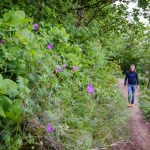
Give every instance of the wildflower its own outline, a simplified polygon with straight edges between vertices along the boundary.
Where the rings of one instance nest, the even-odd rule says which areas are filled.
[[[74,71],[78,71],[79,67],[78,69],[78,66],[75,66],[73,67]]]
[[[47,129],[49,133],[52,133],[54,129],[52,125],[50,124],[48,124]]]
[[[34,29],[37,30],[39,29],[39,26],[36,22],[34,25]]]
[[[66,64],[65,64],[63,65],[65,69],[68,65]]]
[[[40,61],[39,60],[39,64],[42,64],[44,62]]]
[[[48,46],[49,49],[53,49],[53,44],[50,43]]]
[[[62,67],[60,65],[57,69],[57,72],[62,72]]]
[[[95,90],[93,85],[91,84],[89,84],[87,89],[90,94],[94,94],[94,92]]]
[[[6,42],[4,40],[0,40],[0,44],[4,44]]]

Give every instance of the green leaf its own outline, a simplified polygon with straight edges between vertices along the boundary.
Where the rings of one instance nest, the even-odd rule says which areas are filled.
[[[13,81],[9,79],[4,79],[3,82],[3,86],[5,87],[3,87],[6,94],[11,95],[9,96],[13,95],[16,95],[17,93],[17,84]]]
[[[3,108],[4,112],[8,111],[12,104],[12,100],[7,97],[8,96],[2,95],[0,97],[0,106]]]
[[[16,18],[20,20],[24,19],[25,18],[25,14],[24,11],[20,10],[16,11],[15,10],[14,17],[15,18]]]
[[[21,114],[23,111],[23,109],[19,106],[13,106],[13,111],[17,114]]]
[[[6,117],[10,118],[12,120],[17,122],[18,121],[22,119],[21,112],[22,114],[23,110],[20,106],[12,106],[12,108],[9,108],[11,109],[7,112],[6,113]]]
[[[12,105],[12,100],[8,98],[8,97],[4,95],[0,95],[0,105],[3,101],[3,103],[10,103],[8,104]]]
[[[25,18],[25,14],[24,11],[18,10],[19,11],[15,11],[11,21],[11,24],[15,26],[20,25],[21,21]]]
[[[21,23],[24,18],[25,20],[25,15],[24,11],[20,10],[16,11],[10,11],[6,13],[3,15],[4,21],[8,22],[8,24],[9,22],[11,26],[16,26],[21,24],[19,23]]]
[[[3,82],[3,78],[1,74],[0,75],[0,90],[2,88]]]
[[[6,116],[4,111],[2,107],[0,105],[0,116],[4,117],[5,119]]]
[[[4,21],[9,21],[12,17],[12,13],[14,12],[10,11],[8,12],[3,15]]]

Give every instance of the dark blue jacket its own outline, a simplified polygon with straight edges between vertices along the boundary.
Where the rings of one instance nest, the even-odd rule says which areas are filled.
[[[135,71],[131,72],[133,71],[129,71],[126,73],[125,82],[124,80],[124,85],[126,85],[128,79],[128,84],[133,85],[138,85],[139,84],[138,73]]]

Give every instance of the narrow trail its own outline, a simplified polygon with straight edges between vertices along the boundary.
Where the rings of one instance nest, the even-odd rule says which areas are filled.
[[[136,99],[135,106],[132,108],[128,108],[129,110],[129,127],[131,134],[131,138],[123,149],[122,147],[121,150],[150,150],[150,123],[144,119],[144,117],[141,110],[140,111],[138,100],[138,91],[136,94]],[[123,82],[124,82],[121,78],[118,82],[118,86],[120,90],[127,99],[127,89],[124,89]]]

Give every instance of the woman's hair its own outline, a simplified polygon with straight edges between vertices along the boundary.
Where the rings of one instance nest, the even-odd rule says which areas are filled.
[[[133,64],[131,64],[130,67],[135,67],[135,65]]]
[[[134,67],[134,71],[137,72],[136,67],[134,64],[131,64],[130,67],[131,70],[131,67]]]

